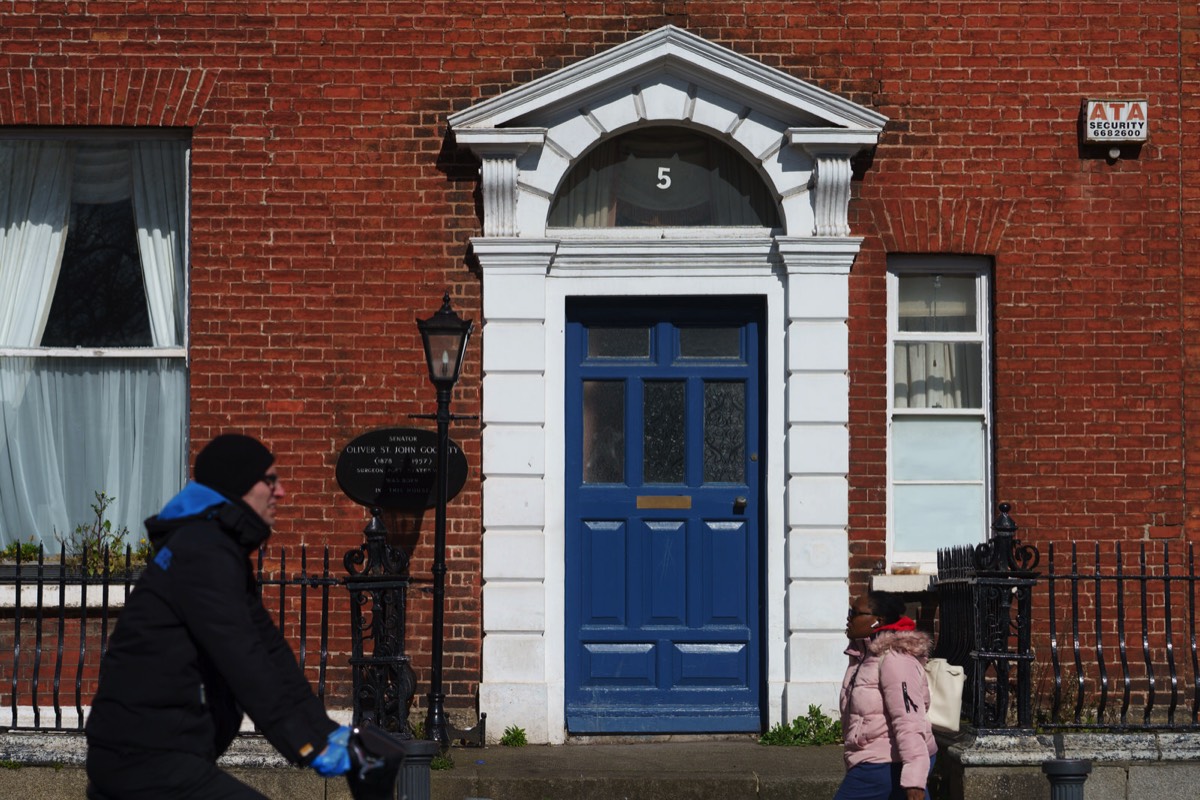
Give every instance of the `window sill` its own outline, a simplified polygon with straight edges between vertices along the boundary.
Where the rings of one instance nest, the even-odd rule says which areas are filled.
[[[104,347],[49,348],[30,348],[0,347],[0,357],[43,358],[89,358],[93,357],[146,358],[185,358],[188,353],[185,347],[159,347],[124,348]]]
[[[78,609],[85,606],[89,608],[123,608],[127,592],[123,581],[111,584],[106,599],[101,586],[88,586],[85,605],[83,592],[80,586],[68,584],[61,592],[57,582],[42,584],[39,603],[39,588],[36,584],[23,581],[20,591],[19,606],[23,611],[64,608]],[[0,609],[14,609],[18,607],[18,597],[15,585],[0,585]],[[133,585],[132,580],[128,585],[131,592]]]
[[[612,240],[617,239],[640,240],[673,240],[704,239],[716,240],[732,238],[745,239],[769,239],[781,231],[775,229],[757,226],[709,226],[679,227],[631,226],[629,227],[572,227],[568,228],[556,227],[547,227],[547,236],[567,240]]]
[[[921,593],[929,591],[934,576],[926,574],[894,574],[892,575],[876,575],[871,577],[871,589],[895,593]]]

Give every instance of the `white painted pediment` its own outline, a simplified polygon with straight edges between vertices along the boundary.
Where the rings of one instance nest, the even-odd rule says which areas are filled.
[[[786,119],[792,127],[830,127],[881,131],[888,118],[674,26],[668,25],[453,115],[449,120],[453,129],[542,126],[565,107],[588,106],[604,96],[668,77],[732,99],[757,111]]]
[[[667,26],[451,115],[449,121],[459,143],[472,149],[483,161],[484,236],[545,237],[548,208],[564,176],[577,159],[602,139],[633,128],[657,125],[681,125],[705,132],[729,144],[755,166],[777,196],[786,236],[848,236],[847,211],[850,193],[850,158],[861,149],[875,146],[887,117],[676,27]]]

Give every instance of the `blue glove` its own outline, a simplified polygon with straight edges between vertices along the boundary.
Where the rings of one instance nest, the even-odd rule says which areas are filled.
[[[348,745],[351,728],[347,726],[341,726],[328,735],[326,748],[311,762],[312,768],[320,775],[327,778],[343,775],[351,769],[351,763]]]

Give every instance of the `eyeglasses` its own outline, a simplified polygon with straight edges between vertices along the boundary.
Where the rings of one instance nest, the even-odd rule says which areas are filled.
[[[278,474],[267,474],[262,476],[259,480],[267,485],[270,489],[274,490],[278,482],[279,478]]]
[[[861,616],[875,616],[872,612],[868,611],[861,611],[852,607],[848,609],[848,618],[852,619]]]

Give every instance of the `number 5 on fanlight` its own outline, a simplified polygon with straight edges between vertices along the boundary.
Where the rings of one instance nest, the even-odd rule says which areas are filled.
[[[658,181],[655,187],[661,190],[666,190],[671,186],[670,167],[658,167]]]

